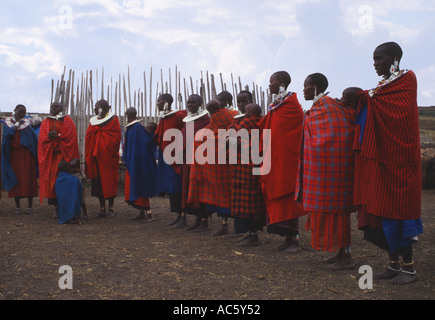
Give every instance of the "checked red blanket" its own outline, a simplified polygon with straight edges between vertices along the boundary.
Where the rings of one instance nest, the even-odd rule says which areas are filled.
[[[356,115],[354,109],[343,106],[340,102],[325,95],[307,111],[304,118],[303,143],[296,186],[296,195],[304,210],[308,212],[321,212],[339,214],[346,214],[354,211],[353,200],[354,166],[353,140]]]
[[[198,132],[198,136],[204,135],[206,129],[211,130],[214,134],[212,137],[208,136],[203,140],[212,139],[212,143],[215,147],[215,164],[198,164],[195,158],[195,164],[191,165],[190,178],[190,186],[189,190],[188,203],[203,203],[225,208],[230,208],[231,190],[231,173],[229,164],[218,164],[218,151],[220,147],[218,140],[218,129],[228,129],[232,124],[235,116],[238,112],[228,109],[221,109],[211,115],[209,125]],[[196,151],[203,141],[197,141],[195,147]],[[207,152],[204,152],[204,156],[207,156]]]

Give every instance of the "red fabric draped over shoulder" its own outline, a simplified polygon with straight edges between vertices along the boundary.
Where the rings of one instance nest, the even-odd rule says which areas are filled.
[[[54,181],[49,177],[57,177],[57,175],[50,175],[50,167],[57,171],[57,164],[61,160],[60,156],[53,164],[53,154],[55,150],[60,150],[62,157],[65,161],[69,162],[73,159],[79,159],[78,143],[76,127],[73,121],[68,115],[59,120],[48,118],[42,122],[40,129],[38,141],[39,179],[40,191],[40,200],[42,204],[43,199],[51,195],[54,187]],[[52,140],[48,137],[48,133],[54,130],[58,134],[57,138]]]
[[[111,120],[109,120],[102,125],[94,125],[90,124],[87,130],[85,138],[85,152],[86,166],[85,173],[88,179],[100,178],[104,197],[105,199],[113,197],[117,195],[119,179],[119,153],[121,138],[121,129],[118,117],[114,115]]]

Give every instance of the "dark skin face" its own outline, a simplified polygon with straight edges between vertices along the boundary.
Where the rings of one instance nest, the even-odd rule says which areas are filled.
[[[310,83],[310,81],[309,77],[307,77],[304,82],[304,88],[303,92],[305,100],[310,101],[308,100],[313,100],[315,95],[315,87],[314,85]]]
[[[160,95],[157,101],[157,107],[159,111],[163,111],[164,109],[164,107],[166,102]],[[170,110],[170,105],[169,108],[168,110]]]
[[[282,82],[277,76],[278,75],[274,74],[270,77],[269,88],[269,90],[271,94],[278,94],[279,92],[279,87],[281,86]]]
[[[373,54],[374,67],[376,72],[379,76],[390,77],[391,75],[390,69],[395,60],[395,57],[391,56],[392,55],[387,54],[385,49],[381,47],[377,47],[379,48],[376,48]]]
[[[196,114],[198,112],[199,108],[201,105],[201,100],[199,97],[195,96],[190,96],[187,101],[187,107],[188,111],[192,114]]]
[[[248,104],[252,103],[252,102],[249,97],[248,94],[244,93],[241,93],[237,95],[237,105],[241,113],[244,114],[246,113],[246,109],[245,109]]]
[[[26,114],[26,108],[22,107],[18,107],[14,112],[14,116],[16,121],[19,122],[23,119],[24,119],[24,118]]]
[[[94,111],[96,115],[99,115],[99,109],[103,110],[102,111],[101,116],[101,118],[104,118],[107,114],[109,110],[109,107],[107,106],[101,105],[103,104],[96,103]]]
[[[61,112],[63,111],[63,107],[61,105],[57,104],[52,104],[50,107],[50,115],[55,116],[56,116]]]

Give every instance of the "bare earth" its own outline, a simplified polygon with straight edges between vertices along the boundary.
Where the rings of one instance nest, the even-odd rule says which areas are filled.
[[[317,252],[309,246],[310,235],[304,228],[306,218],[301,218],[301,251],[295,254],[271,251],[272,247],[281,242],[283,238],[260,232],[261,243],[260,247],[242,248],[235,246],[237,239],[226,237],[214,237],[210,234],[219,227],[220,220],[214,215],[209,232],[194,233],[172,228],[164,225],[174,219],[175,214],[169,212],[169,198],[153,198],[151,204],[156,221],[148,224],[134,219],[138,212],[124,203],[122,193],[115,201],[116,218],[90,219],[79,225],[60,225],[52,217],[53,209],[35,198],[34,213],[27,215],[15,215],[13,202],[3,190],[0,208],[0,300],[186,300],[190,301],[211,300],[356,300],[433,300],[435,296],[435,275],[433,269],[435,262],[435,230],[434,226],[435,190],[424,190],[422,199],[424,231],[413,251],[419,280],[407,286],[393,285],[388,280],[374,281],[372,290],[359,289],[359,266],[368,265],[376,272],[382,270],[388,262],[386,253],[363,240],[362,233],[356,227],[356,214],[353,214],[353,241],[352,248],[356,269],[336,272],[329,270],[325,261],[332,253]],[[73,273],[73,289],[60,290],[59,280],[63,275],[58,269],[65,265],[71,266]],[[94,216],[98,211],[97,199],[90,197],[88,189],[87,201],[89,212]],[[189,223],[193,223],[193,218],[189,216]]]

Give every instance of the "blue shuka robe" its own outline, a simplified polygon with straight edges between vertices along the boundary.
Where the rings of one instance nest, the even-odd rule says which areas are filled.
[[[59,223],[62,224],[66,223],[75,217],[81,214],[82,195],[83,191],[82,185],[80,180],[75,176],[65,172],[59,172],[55,185],[56,197],[57,195],[58,209]]]

